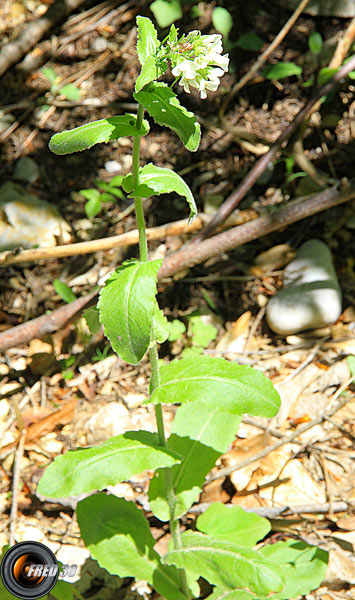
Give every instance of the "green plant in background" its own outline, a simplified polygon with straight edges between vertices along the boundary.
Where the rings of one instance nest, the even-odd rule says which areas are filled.
[[[41,69],[42,74],[46,77],[50,84],[50,93],[53,97],[57,95],[62,95],[67,100],[75,102],[79,100],[80,96],[80,91],[78,87],[72,84],[68,84],[63,86],[60,85],[60,79],[55,70],[49,67],[44,67],[46,68]]]
[[[145,580],[167,600],[186,600],[200,595],[198,580],[201,576],[214,587],[210,599],[284,599],[307,593],[322,582],[328,553],[301,542],[291,541],[264,547],[256,551],[252,547],[270,531],[270,524],[256,515],[250,515],[237,507],[211,506],[196,522],[197,531],[181,531],[180,519],[198,498],[207,474],[233,441],[243,413],[271,417],[279,411],[280,399],[272,384],[260,371],[222,359],[199,356],[177,360],[160,367],[157,345],[179,334],[180,325],[170,328],[156,300],[156,281],[162,260],[149,260],[141,198],[173,192],[185,197],[190,209],[190,220],[196,213],[195,201],[186,183],[173,171],[150,164],[140,167],[140,139],[149,132],[149,122],[143,118],[145,110],[159,125],[166,126],[176,133],[189,151],[197,151],[200,139],[200,128],[194,114],[184,108],[170,86],[156,80],[165,73],[169,63],[175,79],[188,93],[191,87],[198,90],[202,98],[218,87],[220,78],[228,68],[228,56],[224,55],[220,35],[201,35],[198,30],[179,37],[174,24],[164,40],[159,42],[155,28],[149,19],[137,16],[138,35],[137,50],[141,71],[135,85],[134,97],[138,104],[137,113],[111,117],[51,137],[50,148],[54,153],[63,154],[84,150],[97,143],[110,141],[122,136],[133,136],[132,172],[122,179],[123,190],[134,199],[139,236],[140,258],[126,261],[112,274],[101,291],[98,305],[100,321],[113,349],[120,358],[131,364],[138,364],[148,350],[151,365],[150,396],[146,402],[154,405],[158,432],[131,431],[112,438],[97,446],[70,451],[56,458],[47,469],[38,486],[39,494],[55,498],[102,490],[146,470],[155,471],[149,487],[149,500],[152,512],[157,518],[170,523],[171,545],[163,557],[154,549],[155,541],[143,512],[133,503],[103,492],[93,494],[78,503],[77,515],[83,541],[99,564],[113,574]],[[216,332],[203,330],[196,314],[190,322],[192,335],[204,345]],[[169,438],[165,433],[162,404],[178,404]]]
[[[98,187],[94,188],[84,189],[79,192],[87,201],[85,205],[85,211],[88,218],[92,218],[98,215],[102,208],[103,203],[115,201],[117,199],[121,199],[125,196],[120,188],[122,184],[123,176],[116,176],[111,178],[110,182],[106,182],[96,179],[94,183]]]

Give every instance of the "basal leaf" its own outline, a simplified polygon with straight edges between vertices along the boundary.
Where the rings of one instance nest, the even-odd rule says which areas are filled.
[[[86,150],[99,143],[105,143],[123,136],[143,136],[147,134],[149,130],[149,125],[147,121],[143,120],[140,130],[136,128],[136,115],[130,114],[125,115],[112,117],[92,122],[73,129],[60,132],[52,136],[49,143],[49,149],[56,154],[63,155]]]
[[[322,37],[320,33],[316,31],[313,31],[309,36],[308,41],[308,45],[310,50],[312,54],[317,55],[321,53],[323,46],[323,41]]]
[[[133,475],[147,470],[170,466],[179,461],[175,452],[158,446],[156,434],[145,431],[133,431],[111,438],[97,446],[69,451],[57,457],[54,461],[46,470],[38,485],[38,492],[44,496],[53,497],[64,497],[94,490],[100,490],[106,487],[128,479]]]
[[[141,90],[133,94],[134,98],[143,105],[151,117],[159,124],[168,127],[177,133],[181,140],[188,150],[193,151],[197,151],[200,140],[200,127],[193,113],[188,111],[180,103],[177,97],[167,84],[160,82],[151,82]]]
[[[256,600],[255,595],[247,591],[243,590],[226,590],[223,588],[215,587],[213,593],[208,596],[206,600]],[[269,600],[273,600],[274,596],[272,595]]]
[[[141,359],[149,347],[153,314],[155,305],[156,283],[157,273],[161,265],[161,260],[142,262],[133,260],[126,262],[114,272],[101,290],[98,305],[101,322],[104,326],[104,331],[111,343],[113,349],[122,359],[131,364],[137,364]]]
[[[279,542],[267,545],[260,549],[260,554],[275,564],[280,565],[284,571],[286,584],[285,588],[282,592],[272,596],[272,600],[282,600],[306,595],[313,590],[318,588],[324,578],[328,562],[328,552],[315,546],[311,546],[302,541],[290,539],[284,542]]]
[[[160,168],[150,163],[139,169],[139,186],[133,191],[133,178],[131,174],[127,175],[122,182],[123,189],[129,194],[129,197],[137,196],[146,197],[168,193],[176,193],[184,197],[188,203],[190,208],[190,214],[189,223],[196,216],[197,210],[194,198],[190,189],[183,179],[175,172],[167,168]]]
[[[284,578],[282,570],[275,564],[267,560],[258,552],[230,542],[215,540],[203,534],[186,530],[182,535],[182,549],[170,549],[167,554],[163,557],[163,561],[169,564],[173,564],[179,568],[184,568],[195,576],[201,576],[211,583],[227,590],[242,589],[253,592],[258,599],[265,598],[273,592],[280,592],[284,587]]]
[[[202,532],[213,538],[232,542],[243,546],[252,547],[260,540],[264,538],[271,529],[270,521],[256,514],[247,512],[238,506],[227,506],[221,503],[215,503],[208,507],[206,511],[197,518],[196,526]]]
[[[151,399],[152,403],[183,403],[201,401],[213,408],[226,412],[240,415],[244,413],[255,414],[260,416],[271,417],[276,415],[280,406],[280,397],[269,379],[260,371],[244,365],[239,365],[220,358],[197,357],[176,360],[161,368],[160,385],[152,394]]]
[[[151,534],[148,523],[142,511],[134,504],[123,499],[103,494],[96,494],[80,502],[77,507],[77,515],[82,537],[92,556],[98,561],[99,565],[111,573],[123,577],[134,577],[138,580],[148,581],[166,600],[184,600],[185,596],[179,591],[179,580],[177,571],[175,567],[168,567],[162,564],[159,555],[153,548],[155,540]]]
[[[179,407],[172,425],[171,434],[168,440],[168,447],[184,457],[183,461],[178,465],[173,466],[171,470],[176,499],[175,512],[174,517],[178,518],[187,511],[199,495],[207,473],[212,469],[218,457],[226,451],[235,438],[241,418],[240,416],[227,414],[198,402]],[[161,468],[155,474],[150,483],[149,492],[150,505],[154,513],[160,520],[165,521],[169,520],[169,510],[166,495],[164,479]]]

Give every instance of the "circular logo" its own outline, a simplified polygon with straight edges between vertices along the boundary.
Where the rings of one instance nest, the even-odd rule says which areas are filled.
[[[7,551],[1,563],[1,577],[4,585],[10,593],[22,599],[37,599],[47,594],[54,586],[57,581],[59,572],[58,565],[56,558],[52,551],[44,545],[38,542],[22,542],[15,545]]]

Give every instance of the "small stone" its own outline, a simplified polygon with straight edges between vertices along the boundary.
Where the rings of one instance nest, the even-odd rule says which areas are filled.
[[[122,170],[122,165],[118,162],[114,160],[111,161],[107,161],[104,163],[104,167],[107,172],[110,173],[114,173]]]
[[[31,157],[26,156],[20,158],[16,163],[13,175],[14,179],[27,183],[34,183],[39,176],[39,168],[37,164]]]
[[[93,50],[94,51],[98,53],[104,52],[107,48],[108,44],[107,40],[103,37],[98,37],[94,39],[91,45]]]
[[[269,327],[275,332],[286,336],[309,329],[319,328],[334,322],[340,316],[342,305],[341,292],[333,264],[330,250],[324,243],[318,240],[310,240],[301,246],[297,253],[296,258],[285,268],[284,287],[267,303],[266,316]]]

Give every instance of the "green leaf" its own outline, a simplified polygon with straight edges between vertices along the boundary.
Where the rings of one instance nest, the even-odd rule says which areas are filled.
[[[174,192],[186,198],[190,208],[189,224],[197,214],[197,210],[193,195],[190,189],[182,178],[176,173],[170,169],[157,167],[150,163],[139,169],[139,186],[133,191],[133,179],[132,174],[128,174],[123,180],[122,185],[124,190],[129,193],[129,197],[139,196],[144,197],[149,197],[153,195],[157,195]]]
[[[94,198],[94,197],[88,200],[85,205],[85,212],[88,218],[94,218],[101,210],[101,199],[99,194],[99,197]]]
[[[194,346],[190,347],[185,347],[182,351],[180,355],[180,357],[185,359],[189,358],[189,359],[194,357],[203,354],[203,348],[198,346]]]
[[[353,355],[349,355],[347,358],[347,362],[351,377],[355,377],[355,356]]]
[[[60,132],[52,136],[49,143],[49,149],[56,154],[61,155],[82,151],[90,148],[98,143],[106,143],[124,136],[138,136],[146,135],[149,130],[149,125],[147,121],[143,120],[140,130],[136,128],[136,115],[130,114],[117,116],[92,122],[73,129]]]
[[[189,317],[189,322],[191,333],[193,340],[193,344],[199,346],[206,348],[210,342],[216,338],[218,331],[216,327],[209,323],[205,323],[200,315]]]
[[[333,68],[325,67],[321,69],[320,70],[318,74],[317,81],[318,86],[321,86],[325,84],[339,69],[337,68]]]
[[[156,283],[157,273],[162,263],[162,259],[146,262],[132,260],[126,262],[113,273],[101,290],[98,305],[101,322],[104,326],[105,335],[110,340],[112,348],[122,359],[131,364],[137,364],[145,354],[150,343],[151,327],[155,305]]]
[[[208,596],[206,600],[256,600],[255,595],[247,591],[243,590],[236,590],[228,591],[223,588],[215,587],[213,593]],[[274,595],[270,596],[270,600],[273,600]]]
[[[58,75],[57,74],[53,68],[42,68],[41,71],[43,75],[47,78],[51,85],[53,85],[58,77]]]
[[[113,185],[112,182],[108,183],[104,182],[98,179],[95,183],[100,189],[106,192],[112,196],[116,196],[118,199],[122,199],[123,195],[122,191]],[[124,176],[120,176],[120,180],[122,183],[123,177]]]
[[[101,326],[101,324],[99,318],[99,313],[97,307],[92,307],[88,308],[83,311],[83,316],[86,320],[89,329],[91,334],[94,335],[100,330]]]
[[[58,93],[62,95],[67,99],[70,101],[74,101],[75,102],[79,100],[80,96],[80,91],[77,87],[72,84],[67,84],[58,90]]]
[[[160,73],[157,68],[156,59],[154,56],[148,56],[143,66],[142,67],[141,72],[136,81],[135,87],[135,91],[139,92],[145,85],[158,78]]]
[[[222,34],[223,37],[227,39],[231,29],[232,29],[233,23],[232,18],[230,12],[226,9],[222,7],[215,7],[212,13],[212,22],[215,29]]]
[[[184,600],[185,596],[179,591],[179,577],[175,567],[168,567],[162,564],[159,555],[154,549],[155,540],[151,534],[148,523],[143,513],[135,504],[111,495],[96,494],[79,502],[77,508],[77,517],[82,537],[92,556],[98,561],[99,565],[111,573],[123,577],[134,577],[138,580],[148,581],[166,600]]]
[[[163,557],[163,561],[184,569],[196,576],[202,576],[210,583],[222,587],[227,590],[233,590],[238,588],[253,592],[259,598],[268,596],[272,592],[280,592],[284,586],[284,577],[281,569],[260,555],[260,553],[233,543],[219,540],[214,540],[203,534],[186,530],[181,536],[182,544],[182,549],[172,549]]]
[[[202,532],[213,538],[232,542],[243,546],[252,547],[260,540],[264,538],[271,529],[270,521],[256,514],[247,512],[238,506],[227,506],[221,503],[215,503],[208,507],[206,511],[197,518],[196,526]]]
[[[50,593],[50,596],[52,596],[58,600],[72,600],[73,598],[73,587],[72,583],[66,582],[68,581],[58,580],[53,588]]]
[[[91,189],[84,189],[79,191],[79,194],[83,196],[85,199],[89,200],[93,200],[100,199],[100,197],[101,195],[99,190],[94,188],[89,188]]]
[[[177,319],[174,319],[174,320],[168,323],[169,334],[168,339],[171,342],[175,341],[181,338],[186,330],[186,328],[185,324],[181,321]]]
[[[176,519],[184,514],[198,497],[207,474],[213,467],[218,457],[225,452],[234,440],[242,417],[235,415],[231,415],[209,407],[202,403],[196,402],[179,407],[172,425],[171,434],[167,442],[168,447],[184,457],[180,465],[174,465],[171,470],[176,499],[174,515]],[[169,509],[166,494],[163,470],[159,469],[151,480],[149,490],[149,497],[151,509],[160,520],[169,521]]]
[[[68,285],[58,279],[55,279],[53,283],[54,288],[57,294],[59,294],[64,301],[68,303],[69,303],[77,299],[77,297],[76,296]]]
[[[181,403],[201,401],[211,407],[233,414],[240,414],[246,413],[268,417],[276,416],[280,406],[280,397],[270,380],[266,378],[262,372],[249,366],[235,364],[220,358],[201,357],[190,359],[175,360],[168,365],[161,368],[160,386],[155,389],[151,397],[152,403]]]
[[[38,485],[38,493],[50,497],[64,497],[105,488],[108,485],[114,485],[148,469],[171,466],[179,461],[174,451],[158,445],[156,434],[142,430],[129,432],[113,437],[97,446],[68,451],[63,455],[56,457],[54,461],[46,470]]]
[[[243,35],[237,40],[236,45],[244,50],[251,51],[260,51],[263,46],[264,42],[257,34],[253,33],[249,33]]]
[[[136,23],[137,21],[137,53],[140,64],[143,66],[149,56],[155,55],[157,49],[159,45],[159,42],[157,36],[157,32],[153,24],[149,18],[140,16],[137,16]]]
[[[326,572],[328,560],[328,552],[314,546],[311,546],[302,541],[290,539],[284,542],[279,542],[265,546],[260,549],[260,554],[277,565],[281,566],[285,575],[285,588],[282,592],[272,596],[272,600],[281,600],[303,596],[320,586]]]
[[[317,55],[321,53],[323,45],[323,41],[322,37],[320,33],[316,31],[313,31],[309,36],[308,41],[308,45],[310,50],[312,54]]]
[[[161,344],[168,339],[169,333],[168,326],[168,322],[162,310],[160,310],[157,301],[155,304],[153,316],[153,321],[155,337],[156,341]]]
[[[168,127],[177,133],[185,147],[191,151],[197,151],[200,140],[200,127],[193,113],[188,111],[179,102],[177,97],[167,84],[160,82],[151,82],[141,90],[132,94],[137,101],[142,103],[149,114],[158,124]]]
[[[302,72],[302,68],[294,63],[290,62],[280,62],[272,65],[269,65],[262,70],[262,75],[267,79],[273,80],[274,79],[280,79],[288,77],[295,75],[300,75]]]
[[[150,4],[150,9],[153,13],[158,25],[162,28],[168,27],[170,25],[175,21],[182,18],[182,11],[181,6],[179,0],[155,0]]]

